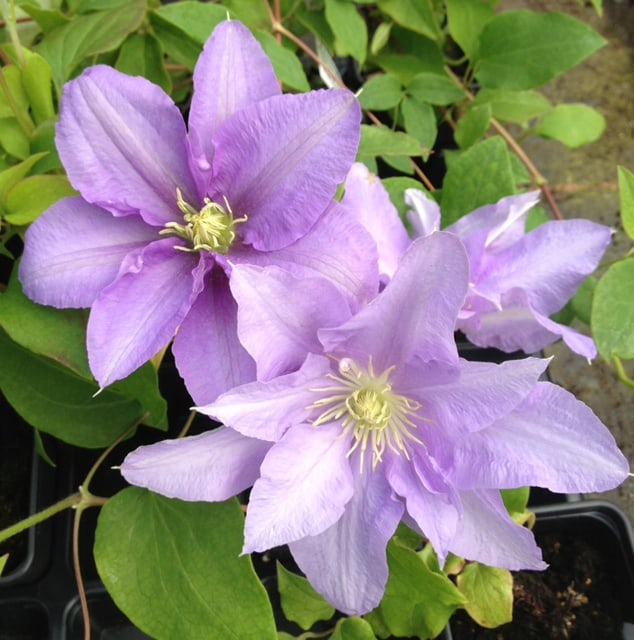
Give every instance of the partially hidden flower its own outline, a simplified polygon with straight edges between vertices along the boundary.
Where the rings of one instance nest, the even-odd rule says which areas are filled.
[[[611,228],[588,220],[578,219],[546,222],[529,232],[525,231],[527,213],[539,201],[539,191],[506,197],[494,204],[483,206],[464,216],[444,230],[461,238],[469,256],[470,272],[469,291],[455,326],[474,344],[484,347],[495,347],[507,352],[522,350],[527,353],[534,353],[562,338],[571,350],[589,359],[596,358],[597,352],[593,339],[570,327],[554,321],[549,317],[561,310],[574,295],[585,279],[595,271],[611,239]],[[425,235],[439,228],[441,215],[439,205],[420,190],[408,189],[405,194],[406,203],[413,208],[408,215],[416,235]]]
[[[127,456],[120,468],[127,481],[182,500],[223,500],[252,485],[246,518],[244,552],[262,551],[285,543],[314,587],[333,605],[347,614],[364,614],[379,605],[388,577],[386,544],[402,520],[427,538],[443,563],[449,552],[490,565],[513,569],[545,567],[531,531],[514,523],[505,509],[498,489],[533,485],[561,492],[597,491],[616,487],[628,474],[628,465],[607,429],[588,408],[563,389],[539,379],[549,361],[533,358],[496,364],[465,361],[458,356],[453,329],[469,287],[468,258],[458,237],[439,231],[411,243],[389,283],[373,301],[354,314],[341,305],[341,293],[327,279],[301,279],[277,267],[235,266],[230,287],[239,304],[239,336],[267,378],[237,386],[200,410],[227,425],[198,436],[141,447]]]
[[[102,387],[128,375],[166,346],[175,334],[174,352],[179,369],[196,402],[206,402],[233,385],[255,377],[255,365],[236,337],[236,307],[228,285],[232,263],[291,264],[295,270],[320,271],[350,293],[351,305],[375,294],[376,249],[368,236],[341,217],[332,199],[355,157],[360,133],[360,108],[353,94],[344,90],[326,90],[283,96],[270,62],[246,26],[231,20],[216,27],[196,65],[188,131],[178,108],[161,89],[141,77],[129,77],[107,66],[92,66],[64,87],[56,144],[71,183],[81,196],[62,200],[45,212],[28,230],[19,275],[26,294],[39,303],[62,307],[91,307],[87,338],[91,370]]]

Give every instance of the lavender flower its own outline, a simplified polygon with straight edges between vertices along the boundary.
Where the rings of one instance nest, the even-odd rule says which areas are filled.
[[[502,198],[497,204],[484,206],[464,216],[445,229],[460,238],[467,249],[471,270],[469,291],[455,326],[473,343],[485,347],[496,347],[508,353],[519,349],[531,354],[562,338],[571,350],[589,359],[596,357],[596,347],[592,339],[569,327],[551,320],[550,316],[563,308],[586,278],[596,269],[611,238],[611,230],[606,226],[582,219],[546,222],[529,233],[525,232],[526,214],[538,202],[539,192]],[[417,235],[426,235],[440,227],[440,208],[420,190],[408,189],[405,196],[407,203],[413,208],[408,217]]]
[[[468,260],[460,240],[451,234],[439,232],[415,241],[404,254],[388,286],[370,303],[355,314],[341,304],[341,293],[327,280],[306,282],[277,267],[236,266],[231,285],[239,306],[239,334],[257,363],[267,371],[268,379],[240,385],[199,410],[228,425],[204,435],[142,447],[126,457],[121,469],[128,482],[186,500],[223,500],[253,483],[246,519],[244,552],[261,551],[286,543],[313,586],[343,613],[362,614],[378,606],[387,580],[386,544],[402,519],[428,538],[443,562],[449,552],[491,565],[512,569],[545,567],[531,532],[513,522],[504,508],[498,489],[534,485],[565,492],[604,490],[618,485],[628,474],[628,465],[607,429],[588,408],[563,389],[539,379],[548,361],[532,358],[498,365],[461,360],[453,339],[454,326],[468,290]],[[271,350],[251,346],[266,344],[275,335]]]
[[[177,365],[197,402],[210,401],[220,392],[255,376],[255,365],[236,337],[236,306],[228,286],[232,263],[291,264],[295,270],[324,273],[361,302],[376,292],[376,251],[370,238],[350,221],[344,221],[331,200],[357,153],[360,113],[355,96],[344,90],[316,91],[299,95],[282,95],[270,62],[250,32],[237,21],[219,24],[207,43],[195,69],[188,133],[178,108],[160,88],[139,77],[129,77],[106,66],[93,66],[65,86],[56,143],[70,181],[82,196],[61,200],[29,228],[19,275],[27,295],[38,302],[59,307],[91,307],[87,339],[90,366],[101,387],[126,376],[168,344],[178,329],[174,347]]]

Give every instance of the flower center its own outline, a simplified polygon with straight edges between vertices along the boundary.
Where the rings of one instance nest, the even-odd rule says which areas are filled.
[[[225,208],[207,198],[204,199],[204,206],[198,211],[183,199],[181,191],[177,187],[177,205],[182,213],[185,224],[169,221],[159,233],[176,236],[186,240],[189,246],[178,246],[174,248],[188,252],[193,252],[202,250],[222,254],[226,254],[236,237],[235,226],[247,220],[247,216],[235,218],[226,198],[224,198]]]
[[[347,454],[348,458],[359,448],[361,461],[360,466],[363,471],[365,453],[370,445],[372,452],[372,470],[382,461],[386,448],[409,459],[408,447],[410,442],[422,443],[411,431],[417,427],[412,418],[423,419],[415,414],[421,406],[418,402],[394,393],[389,379],[396,366],[390,367],[377,376],[370,359],[367,369],[360,368],[352,359],[344,358],[339,363],[339,375],[326,374],[335,384],[331,386],[316,389],[312,391],[328,394],[311,404],[309,409],[319,409],[323,411],[313,422],[314,427],[332,421],[341,421],[343,432],[341,437],[352,436],[352,445]]]

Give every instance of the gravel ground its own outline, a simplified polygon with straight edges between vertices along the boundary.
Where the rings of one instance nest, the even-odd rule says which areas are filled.
[[[582,217],[598,221],[620,230],[616,166],[621,165],[634,172],[634,0],[604,0],[604,16],[599,18],[591,7],[572,0],[514,0],[502,2],[501,7],[526,7],[536,10],[560,11],[574,15],[600,32],[608,41],[608,45],[593,55],[581,65],[541,89],[552,102],[583,102],[599,110],[607,120],[606,132],[598,142],[572,151],[557,142],[530,138],[522,145],[552,186],[556,199],[565,218]],[[554,355],[549,371],[553,381],[568,389],[589,405],[611,430],[619,445],[634,467],[634,391],[618,381],[612,367],[599,359],[589,366],[584,359],[571,353],[562,343],[547,349],[547,355]],[[597,496],[620,505],[634,525],[634,477],[617,489]],[[622,232],[609,250],[608,258],[621,257],[633,245]],[[629,367],[629,374],[634,376],[634,367]]]

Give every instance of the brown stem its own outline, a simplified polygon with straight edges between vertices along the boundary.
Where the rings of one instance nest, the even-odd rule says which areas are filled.
[[[80,520],[83,509],[80,505],[76,510],[73,523],[72,545],[73,565],[78,591],[80,602],[82,617],[84,625],[84,640],[90,640],[91,635],[90,622],[90,618],[85,589],[81,573],[81,567],[79,559],[79,532]]]

